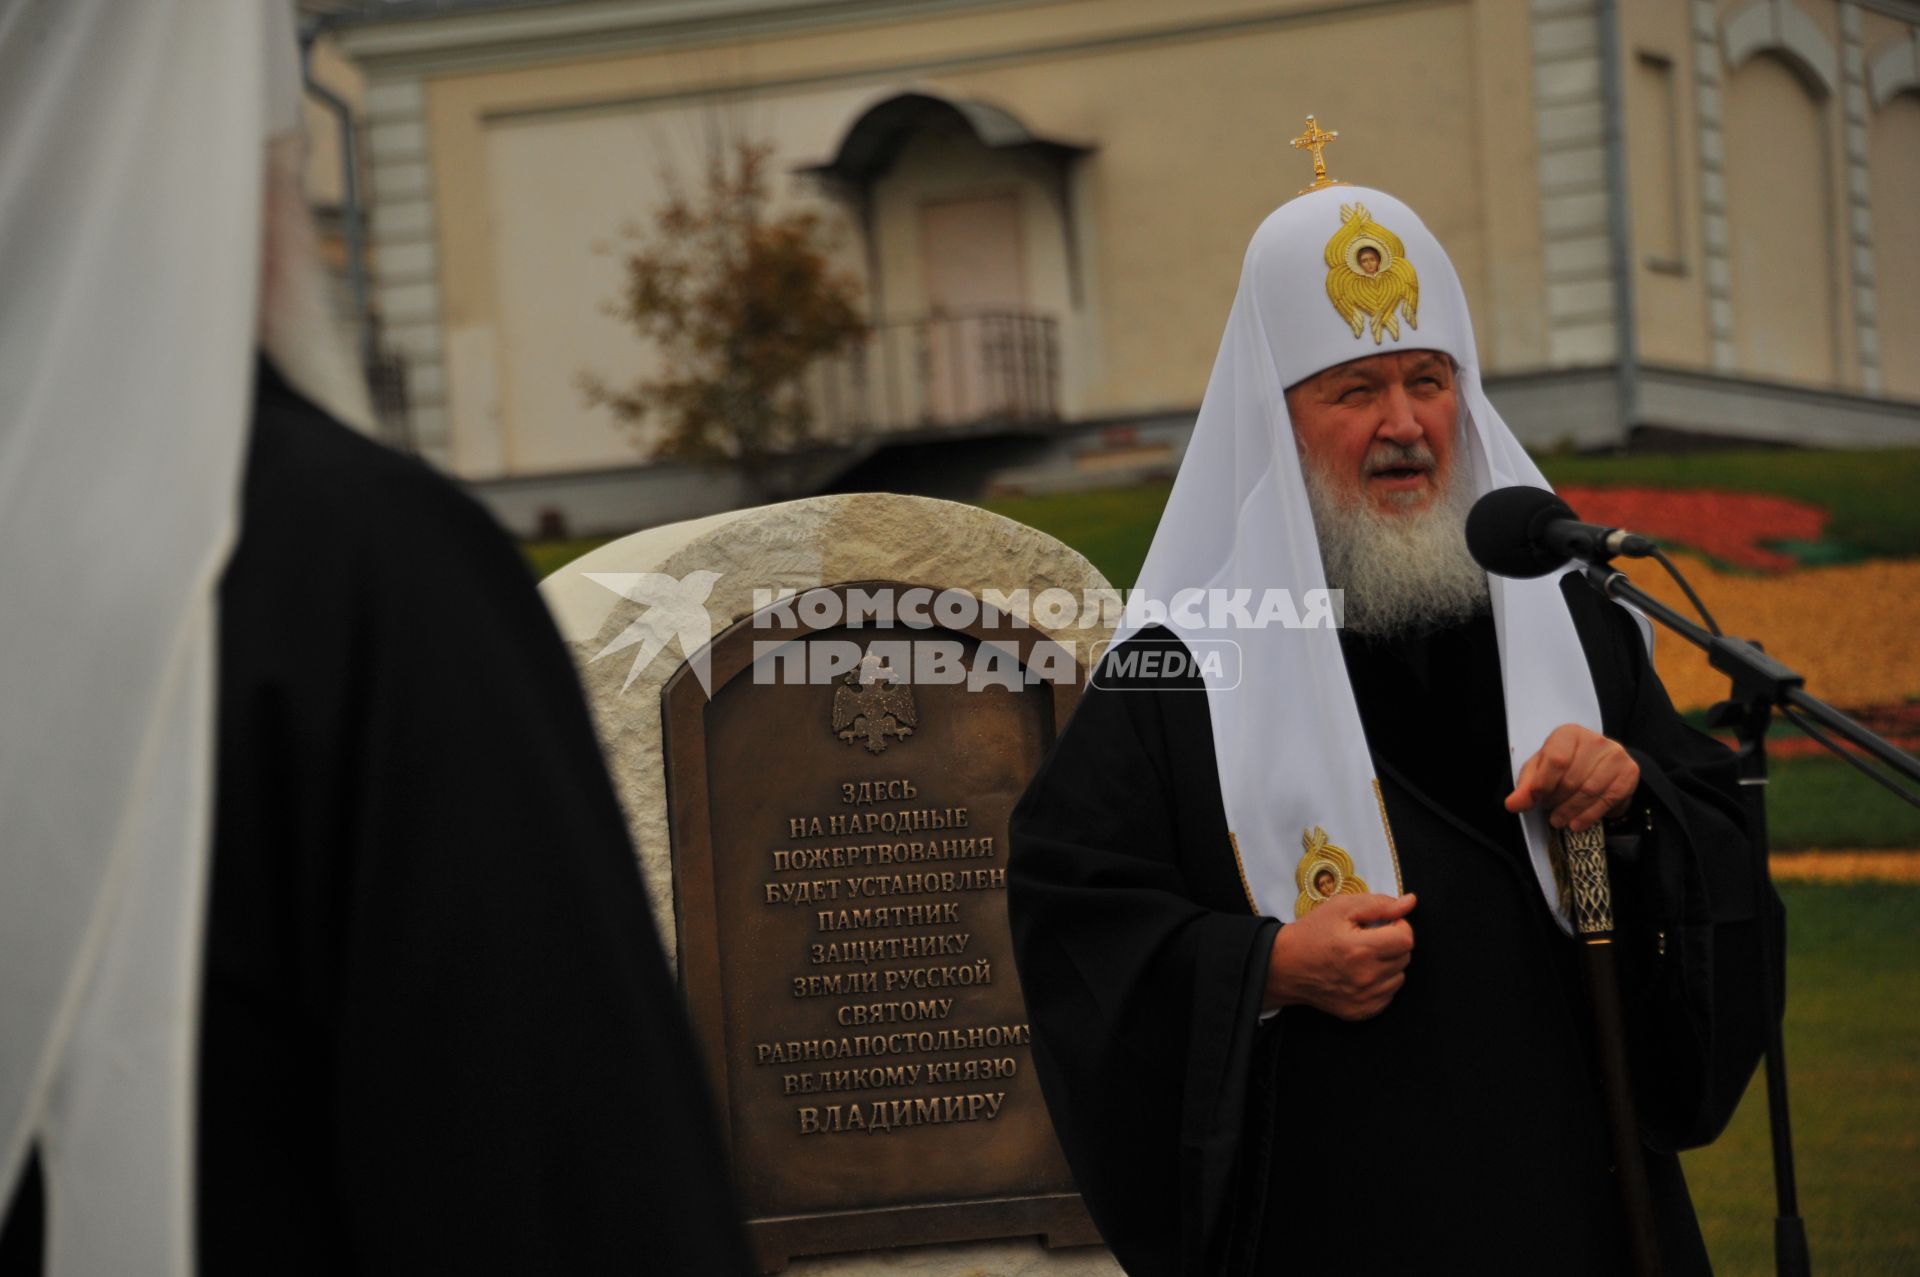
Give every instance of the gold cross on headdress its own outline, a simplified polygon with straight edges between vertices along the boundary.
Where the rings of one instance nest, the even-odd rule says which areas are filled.
[[[1339,136],[1337,131],[1322,130],[1318,125],[1315,116],[1309,115],[1306,121],[1306,131],[1300,136],[1292,139],[1292,145],[1298,149],[1311,150],[1314,164],[1315,181],[1298,193],[1302,194],[1329,186],[1347,184],[1339,180],[1328,178],[1323,152],[1325,146]]]

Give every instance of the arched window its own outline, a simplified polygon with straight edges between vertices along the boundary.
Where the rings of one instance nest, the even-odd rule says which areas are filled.
[[[1011,112],[985,102],[905,91],[870,106],[854,120],[830,161],[811,170],[853,198],[867,238],[878,366],[866,383],[878,402],[872,417],[892,427],[952,427],[1056,417],[1073,406],[1062,388],[1062,351],[1071,359],[1071,319],[1079,292],[1069,169],[1088,148],[1038,135]]]
[[[1920,400],[1920,76],[1896,92],[1889,93],[1872,114],[1869,126],[1869,161],[1875,276],[1886,283],[1874,290],[1884,392],[1891,395]]]
[[[1835,327],[1839,311],[1834,212],[1838,176],[1825,116],[1829,100],[1820,81],[1778,45],[1750,57],[1727,78],[1724,120],[1726,187],[1735,347],[1739,371],[1763,378],[1833,386],[1838,380]]]

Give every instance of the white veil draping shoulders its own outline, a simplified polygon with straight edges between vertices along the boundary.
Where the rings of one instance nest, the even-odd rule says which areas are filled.
[[[47,1183],[47,1273],[191,1273],[192,1093],[202,913],[212,813],[216,587],[234,532],[253,363],[265,138],[298,127],[299,83],[291,6],[283,0],[4,0],[0,7],[0,647],[0,1184],[10,1199],[31,1145],[41,1147]]]
[[[1327,585],[1284,395],[1285,388],[1325,368],[1373,354],[1405,349],[1434,349],[1452,356],[1474,494],[1513,484],[1549,486],[1485,396],[1465,295],[1445,251],[1410,208],[1383,191],[1334,185],[1294,198],[1269,216],[1253,236],[1193,436],[1138,581],[1138,594],[1167,604],[1185,590],[1286,590],[1298,601]],[[1230,640],[1240,646],[1239,663],[1204,670],[1223,799],[1248,889],[1258,910],[1290,922],[1295,914],[1305,837],[1317,829],[1352,858],[1355,873],[1375,890],[1390,891],[1402,883],[1390,826],[1334,628],[1210,628],[1175,610],[1168,624],[1186,640]],[[1529,581],[1490,579],[1514,770],[1563,722],[1600,729],[1598,701],[1556,574]],[[1362,294],[1359,310],[1343,313],[1333,294],[1348,298],[1352,240],[1361,230],[1403,281],[1399,292]],[[1558,913],[1545,819],[1537,810],[1520,817],[1542,891]],[[1398,304],[1410,272],[1418,302],[1409,309]],[[1122,641],[1139,627],[1136,620],[1116,634]]]

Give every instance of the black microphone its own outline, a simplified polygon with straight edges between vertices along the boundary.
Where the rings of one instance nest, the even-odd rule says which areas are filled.
[[[1467,517],[1465,535],[1471,556],[1489,572],[1506,577],[1529,578],[1548,574],[1575,558],[1591,563],[1603,563],[1617,556],[1646,557],[1657,549],[1649,538],[1624,530],[1580,522],[1571,508],[1552,492],[1525,485],[1496,489],[1478,499]]]

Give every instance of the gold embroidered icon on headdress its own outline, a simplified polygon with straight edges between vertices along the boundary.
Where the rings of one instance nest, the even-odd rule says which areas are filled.
[[[1399,312],[1404,315],[1410,328],[1417,329],[1418,278],[1398,236],[1375,221],[1361,204],[1341,205],[1342,226],[1327,243],[1324,256],[1328,267],[1326,291],[1334,307],[1359,339],[1371,321],[1375,343],[1380,344],[1385,333],[1400,339]]]
[[[1295,912],[1296,921],[1336,895],[1347,894],[1365,894],[1370,890],[1366,882],[1355,875],[1353,861],[1345,850],[1331,843],[1323,827],[1316,826],[1304,832],[1302,840],[1304,852],[1296,872],[1296,882],[1299,892]]]

